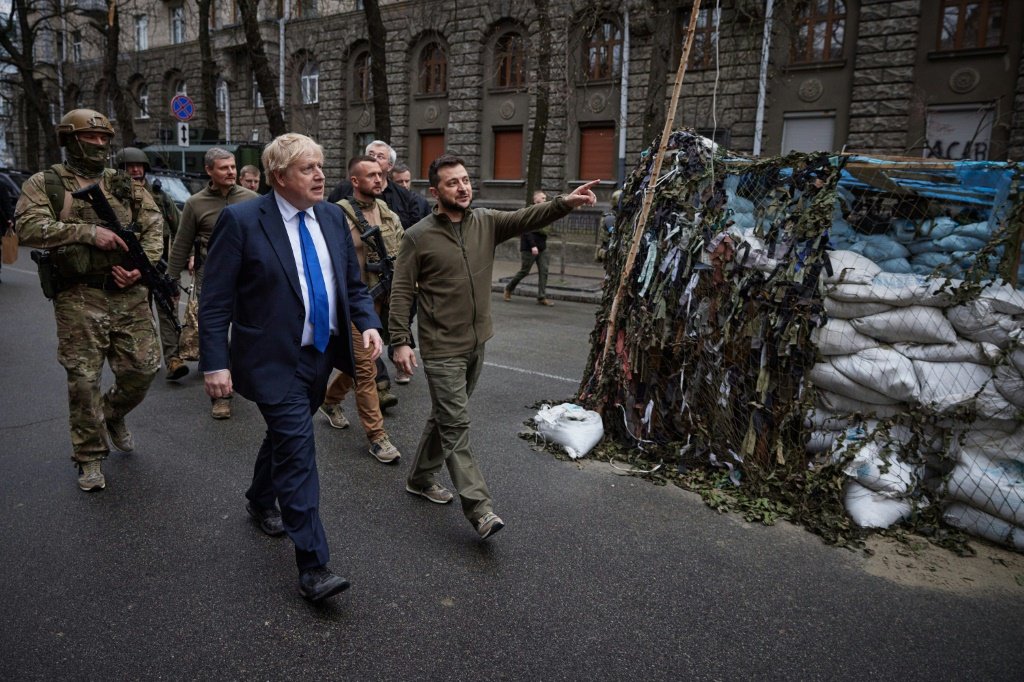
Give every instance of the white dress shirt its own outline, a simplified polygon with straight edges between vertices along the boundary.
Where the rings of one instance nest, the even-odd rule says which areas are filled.
[[[299,225],[298,210],[275,192],[277,203],[288,237],[297,269],[302,298],[306,313],[306,321],[303,329],[301,345],[313,345],[313,327],[311,322],[310,299],[303,261]],[[328,297],[330,321],[330,330],[332,334],[338,334],[337,309],[336,301],[337,295],[337,281],[328,249],[319,224],[312,208],[305,210],[305,223],[314,243],[322,273]]]

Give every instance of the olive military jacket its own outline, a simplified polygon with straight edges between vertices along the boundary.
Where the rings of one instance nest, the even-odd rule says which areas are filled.
[[[392,345],[411,345],[410,313],[414,295],[418,301],[418,338],[421,356],[425,358],[452,357],[470,352],[493,335],[490,301],[495,246],[508,239],[543,227],[571,212],[571,208],[561,196],[554,200],[515,211],[502,211],[483,208],[467,209],[458,229],[435,207],[432,213],[407,230],[397,257],[390,304],[389,327]]]
[[[199,243],[200,259],[205,258],[207,246],[218,218],[225,207],[259,197],[258,194],[238,185],[232,185],[226,196],[222,195],[210,182],[205,188],[194,194],[186,201],[179,221],[177,233],[174,238],[168,259],[168,275],[176,279],[187,265],[188,259],[195,242]]]

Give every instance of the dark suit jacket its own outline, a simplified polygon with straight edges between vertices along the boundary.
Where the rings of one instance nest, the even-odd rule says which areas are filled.
[[[398,215],[403,228],[407,229],[431,213],[430,204],[420,194],[407,190],[393,181],[389,181],[387,187],[381,196],[390,209]],[[334,203],[353,196],[353,187],[350,181],[344,180],[337,185],[328,198],[329,202]]]
[[[264,196],[225,208],[219,216],[210,241],[199,308],[200,368],[204,371],[231,368],[234,391],[253,401],[273,404],[281,401],[293,380],[299,361],[302,334],[306,316],[302,300],[297,267],[273,191]],[[362,279],[353,243],[342,211],[337,205],[321,202],[313,207],[328,247],[336,279],[337,333],[329,349],[333,366],[355,377],[350,326],[353,322],[360,331],[382,327]]]

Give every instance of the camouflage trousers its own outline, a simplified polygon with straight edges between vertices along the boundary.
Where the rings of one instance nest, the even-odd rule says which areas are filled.
[[[203,270],[201,267],[193,276],[192,289],[187,303],[178,344],[178,352],[181,359],[194,361],[199,359],[198,314],[198,307],[203,279]]]
[[[122,418],[142,401],[159,367],[159,348],[146,288],[139,286],[120,292],[109,292],[79,284],[57,295],[55,306],[59,360],[67,374],[69,399],[69,420],[74,462],[83,462],[101,459],[109,453],[104,424],[105,418]],[[101,378],[104,361],[108,363],[115,377],[115,384],[101,396]]]

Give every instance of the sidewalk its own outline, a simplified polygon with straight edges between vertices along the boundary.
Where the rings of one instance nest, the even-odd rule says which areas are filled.
[[[599,303],[602,296],[604,280],[604,272],[603,265],[595,262],[591,265],[568,264],[564,266],[565,273],[561,273],[562,265],[556,262],[550,265],[546,292],[547,299],[589,303]],[[492,291],[502,293],[505,286],[521,266],[520,260],[495,259],[493,271]],[[519,283],[514,293],[515,298],[537,299],[537,273],[535,265],[528,276]]]

